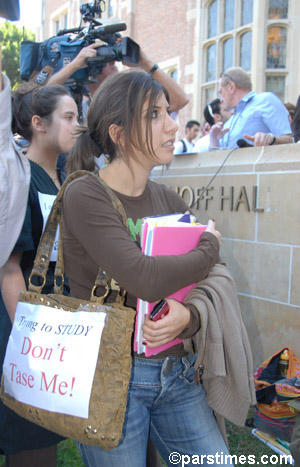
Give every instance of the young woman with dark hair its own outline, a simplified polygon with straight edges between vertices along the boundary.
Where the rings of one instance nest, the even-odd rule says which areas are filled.
[[[15,92],[12,99],[13,130],[29,141],[27,156],[30,162],[31,172],[31,179],[26,214],[21,233],[12,253],[7,262],[0,271],[1,288],[0,303],[0,351],[1,373],[6,347],[14,317],[20,291],[26,289],[41,235],[51,206],[66,176],[56,169],[57,158],[60,152],[70,150],[76,140],[77,118],[77,105],[64,86],[50,86],[39,88],[33,88],[28,85],[24,85]],[[8,466],[52,467],[56,466],[56,444],[63,439],[54,433],[48,431],[20,417],[5,406],[0,401],[0,452],[7,455]],[[53,250],[45,287],[42,293],[50,293],[53,289],[55,262],[55,252]],[[66,285],[65,293],[70,292]]]
[[[126,304],[135,308],[138,298],[154,303],[181,288],[205,278],[218,259],[220,235],[215,229],[215,223],[211,220],[196,249],[184,255],[147,257],[140,250],[140,230],[142,217],[188,211],[188,207],[182,198],[165,186],[149,180],[150,171],[156,166],[170,163],[173,158],[174,142],[177,125],[169,114],[168,96],[164,88],[148,74],[140,71],[132,70],[118,73],[106,79],[95,94],[87,116],[88,128],[82,128],[81,134],[69,154],[69,158],[76,158],[79,165],[93,159],[94,154],[109,154],[109,164],[98,172],[99,177],[113,190],[123,204],[129,224],[129,233],[125,228],[106,191],[97,179],[86,175],[73,181],[66,189],[63,206],[63,234],[65,269],[70,282],[71,296],[89,299],[94,281],[100,266],[127,291]],[[202,465],[209,465],[209,456],[228,453],[227,448],[212,411],[207,404],[203,387],[195,381],[195,354],[188,354],[181,343],[148,359],[144,354],[133,354],[133,364],[122,440],[117,448],[107,451],[95,446],[79,445],[85,464],[91,467],[102,466],[142,467],[146,465],[146,448],[149,435],[168,465],[172,466],[172,453],[176,452],[189,455],[202,455]],[[143,327],[143,336],[148,347],[157,347],[177,337],[188,338],[196,333],[201,325],[197,310],[168,298],[170,312],[162,319],[154,323],[146,317]]]

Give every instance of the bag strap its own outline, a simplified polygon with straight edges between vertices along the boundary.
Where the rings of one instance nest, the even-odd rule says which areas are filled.
[[[187,151],[187,147],[185,141],[182,139],[179,141],[182,142],[183,148],[183,153],[186,153]]]
[[[57,226],[61,224],[61,220],[63,197],[66,187],[74,180],[86,175],[96,178],[106,191],[109,196],[114,207],[119,214],[125,227],[129,232],[127,217],[123,205],[117,196],[101,178],[94,173],[82,170],[73,173],[66,179],[59,191],[51,209],[43,234],[40,241],[32,270],[29,279],[28,291],[36,292],[40,293],[45,285],[47,272],[49,266],[50,258],[56,235]],[[103,303],[112,288],[112,279],[100,268],[97,275],[94,286],[91,293],[91,301],[95,301]],[[61,233],[61,227],[59,230],[59,237],[57,259],[54,277],[54,293],[62,293],[64,281],[63,247]],[[120,288],[118,284],[113,281],[113,288],[118,290],[117,302],[124,303],[126,292]],[[95,294],[96,288],[103,285],[106,289],[105,295],[99,298]],[[35,276],[42,278],[42,285],[34,285],[32,281]]]

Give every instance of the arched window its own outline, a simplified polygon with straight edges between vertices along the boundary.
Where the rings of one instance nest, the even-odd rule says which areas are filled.
[[[224,32],[231,30],[234,28],[235,8],[235,0],[225,0],[224,9],[224,21],[223,28]]]
[[[208,38],[215,36],[217,34],[218,20],[218,0],[213,0],[209,6],[208,9]]]
[[[246,32],[240,36],[240,65],[244,70],[249,71],[251,70],[251,62],[252,40],[252,31],[248,31]]]
[[[69,25],[69,14],[68,10],[63,10],[65,11],[59,11],[59,13],[53,18],[52,19],[52,25],[54,34],[57,34],[60,29],[67,29]]]
[[[267,68],[286,68],[286,57],[287,35],[287,28],[283,27],[276,26],[268,28],[267,39]]]
[[[252,22],[253,20],[253,0],[242,0],[241,9],[241,25],[244,25]]]
[[[207,58],[206,77],[206,82],[211,81],[216,79],[216,44],[214,43],[207,48]]]
[[[284,19],[288,17],[288,0],[269,0],[269,7],[268,18],[271,19]]]
[[[224,41],[223,46],[223,66],[222,71],[224,71],[229,68],[233,66],[233,38],[231,37]]]

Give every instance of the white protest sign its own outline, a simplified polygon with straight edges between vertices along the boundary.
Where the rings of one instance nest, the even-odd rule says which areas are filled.
[[[69,312],[49,307],[19,302],[17,308],[13,327],[8,344],[3,367],[4,383],[4,391],[21,402],[54,412],[62,413],[87,418],[89,413],[89,404],[92,386],[106,314],[105,312]]]
[[[43,231],[44,231],[48,218],[54,202],[56,198],[56,195],[50,195],[38,192],[39,201],[42,214],[43,218]],[[56,235],[53,247],[51,254],[50,261],[52,261],[56,262],[57,260],[58,238],[59,240],[59,227],[57,227]]]

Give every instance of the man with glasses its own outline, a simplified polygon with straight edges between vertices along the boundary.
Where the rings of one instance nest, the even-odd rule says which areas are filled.
[[[282,144],[293,143],[292,133],[288,117],[288,113],[284,106],[276,95],[270,92],[266,92],[258,94],[252,90],[252,83],[247,73],[241,67],[233,67],[222,73],[219,81],[218,94],[227,111],[233,109],[234,112],[231,118],[224,124],[220,122],[213,126],[210,132],[210,147],[234,148],[238,146],[237,142],[241,139],[245,140],[250,144],[256,146],[265,146],[277,144]]]

